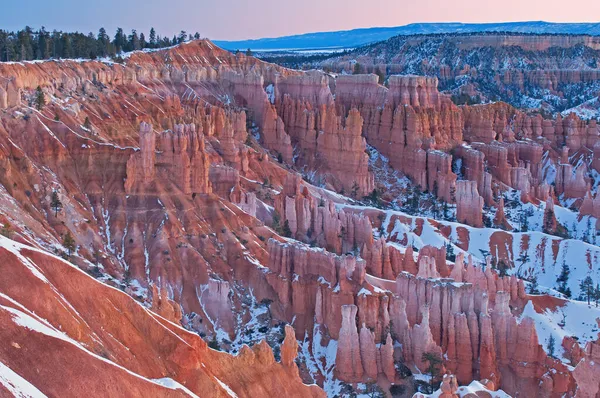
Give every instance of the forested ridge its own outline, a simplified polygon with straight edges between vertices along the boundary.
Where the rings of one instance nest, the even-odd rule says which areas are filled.
[[[97,34],[91,32],[87,34],[78,32],[48,31],[43,27],[37,31],[28,26],[23,29],[15,32],[0,29],[0,62],[54,59],[83,58],[93,59],[104,57],[109,57],[119,60],[119,53],[150,48],[162,48],[178,44],[188,40],[199,39],[201,35],[197,32],[193,35],[183,31],[171,38],[158,35],[153,27],[147,35],[134,29],[128,35],[122,28],[118,28],[112,37],[107,32],[104,28],[100,28]]]

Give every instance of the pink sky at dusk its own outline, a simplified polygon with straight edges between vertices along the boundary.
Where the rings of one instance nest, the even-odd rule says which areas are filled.
[[[29,0],[25,3],[11,0],[3,5],[0,15],[0,29],[19,29],[26,25],[36,28],[44,25],[49,29],[89,31],[96,32],[102,25],[111,33],[118,25],[128,31],[133,28],[147,32],[152,25],[162,34],[172,35],[182,29],[191,32],[197,31],[208,38],[228,40],[269,37],[320,31],[329,31],[378,26],[395,26],[419,22],[503,22],[537,20],[556,22],[596,22],[600,20],[600,0],[505,0],[499,1],[465,0],[442,1],[438,0],[303,0],[299,1],[279,0],[255,0],[251,1],[233,0],[181,0],[170,2],[162,0],[116,0],[92,1],[70,0]]]

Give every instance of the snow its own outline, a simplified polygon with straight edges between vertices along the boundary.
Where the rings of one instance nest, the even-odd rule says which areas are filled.
[[[49,283],[46,277],[45,277],[37,266],[23,255],[21,254],[20,250],[23,246],[16,242],[8,239],[4,237],[0,236],[0,247],[2,247],[18,258],[34,275],[45,283]]]
[[[368,290],[366,288],[362,288],[357,295],[359,296],[363,295],[368,296],[373,294]]]
[[[162,378],[160,379],[152,379],[152,381],[163,386],[173,390],[181,390],[193,398],[199,398],[199,397],[187,388],[181,384],[174,380],[170,378]]]
[[[16,398],[44,398],[47,396],[42,393],[34,386],[0,361],[0,384]]]
[[[270,103],[273,104],[275,103],[275,89],[273,84],[269,84],[265,89],[266,92]]]
[[[222,388],[226,391],[229,396],[233,398],[237,398],[237,394],[234,393],[228,385],[224,383],[219,379],[215,376],[214,377],[215,379]]]
[[[473,381],[467,386],[459,386],[457,393],[460,398],[467,397],[475,397],[484,396],[492,398],[511,398],[511,396],[506,393],[502,390],[492,391],[488,390],[484,385],[477,381]],[[439,398],[442,394],[441,390],[437,390],[432,394],[420,394],[424,397],[435,398]],[[428,376],[424,381],[429,382]],[[418,376],[414,374],[415,378]]]
[[[28,310],[22,305],[8,296],[0,293],[0,296],[20,309],[1,305],[0,309],[4,310],[10,313],[13,322],[19,326],[37,333],[43,334],[49,337],[57,339],[73,345],[87,354],[112,366],[120,368],[133,376],[154,384],[161,385],[160,383],[146,378],[134,372],[90,351],[78,342],[72,339],[63,332],[55,328],[46,320],[36,315]],[[86,277],[92,279],[92,277],[66,261],[42,250],[23,245],[0,236],[0,246],[8,250],[12,253],[17,252],[24,248],[44,254],[66,264],[79,272]],[[185,333],[193,335],[192,333],[154,313],[146,309],[138,303],[134,301],[135,305],[140,305],[155,322],[176,338],[186,345],[190,346],[186,341],[168,327],[163,324],[167,323]],[[117,289],[106,284],[105,287],[125,296],[128,300],[132,300],[128,295]],[[79,315],[71,305],[60,295],[61,300],[60,305],[66,305],[74,311],[76,315]],[[4,373],[0,372],[0,382],[4,383],[3,374]],[[25,258],[19,252],[19,260]],[[189,394],[183,386],[184,392]],[[160,322],[155,318],[161,318]],[[195,398],[196,395],[189,395]],[[31,265],[23,264],[28,267]]]
[[[554,348],[554,355],[568,364],[568,360],[564,356],[564,350],[561,343],[564,337],[576,337],[580,345],[584,346],[587,342],[597,340],[598,328],[596,321],[600,316],[600,309],[592,305],[588,306],[586,302],[568,301],[563,307],[559,307],[554,311],[547,309],[541,314],[536,312],[534,308],[533,304],[530,300],[526,305],[520,319],[528,317],[534,320],[539,342],[548,354],[548,342],[551,335],[554,336],[555,341]]]
[[[313,332],[313,338],[312,345],[307,336],[304,341],[299,341],[299,349],[298,356],[300,360],[304,361],[311,376],[315,381],[319,376],[323,376],[323,383],[322,387],[328,397],[332,397],[337,396],[341,393],[342,383],[334,377],[334,372],[337,349],[337,341],[332,339],[324,347],[322,341],[323,338],[320,326],[315,324]]]
[[[562,116],[567,116],[572,113],[576,115],[580,118],[584,120],[596,119],[600,117],[600,98],[593,98],[575,107],[566,110],[562,112]]]
[[[386,229],[392,223],[392,230],[386,238],[389,244],[399,245],[395,240],[399,242],[406,238],[407,246],[411,245],[419,249],[427,245],[441,248],[449,243],[453,244],[455,253],[464,252],[467,256],[471,255],[475,263],[485,264],[485,255],[489,254],[497,258],[501,249],[507,253],[509,262],[515,263],[515,268],[511,268],[508,272],[514,274],[520,271],[523,276],[536,276],[540,285],[550,288],[557,287],[556,278],[560,273],[563,261],[569,265],[571,273],[568,284],[575,298],[579,295],[579,283],[589,275],[596,282],[600,282],[600,247],[575,239],[564,239],[537,231],[509,233],[496,228],[477,228],[454,222],[433,220],[425,217],[414,216],[395,210],[385,210],[383,224]],[[556,217],[565,222],[574,222],[569,228],[580,234],[587,227],[587,216],[579,219],[575,213],[563,207],[555,206]],[[372,207],[343,204],[338,204],[337,208],[361,212],[366,210],[381,211]],[[458,228],[466,231],[468,237],[467,251],[461,249],[456,245],[467,243],[459,241]],[[490,244],[495,234],[510,234],[509,238],[499,236],[506,246],[505,248]],[[545,204],[541,204],[538,211],[530,218],[532,225],[536,223],[537,217],[543,214]],[[439,230],[444,226],[449,227],[451,232],[448,239]],[[517,267],[522,263],[517,260],[527,255],[527,260],[520,270]],[[420,234],[416,233],[418,224],[423,226]]]

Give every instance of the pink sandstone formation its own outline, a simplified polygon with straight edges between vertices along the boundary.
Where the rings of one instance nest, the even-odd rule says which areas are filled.
[[[458,221],[481,228],[483,207],[494,203],[494,195],[511,187],[520,190],[524,200],[546,200],[549,211],[559,194],[581,199],[582,214],[598,214],[584,166],[575,167],[578,155],[588,161],[590,144],[596,145],[597,126],[572,117],[549,120],[523,114],[504,104],[458,107],[437,90],[437,79],[399,75],[389,79],[389,88],[378,85],[374,75],[342,76],[333,81],[321,73],[292,71],[218,49],[205,40],[154,53],[134,53],[124,66],[90,62],[58,62],[0,65],[0,74],[16,77],[0,89],[0,158],[2,187],[13,200],[3,202],[17,240],[56,249],[67,231],[73,233],[78,248],[71,261],[91,273],[98,272],[152,309],[150,313],[123,295],[86,277],[82,285],[114,298],[120,313],[104,302],[94,302],[113,324],[109,330],[128,339],[129,332],[149,340],[131,355],[105,336],[100,323],[94,322],[93,331],[102,335],[102,347],[119,363],[153,379],[171,377],[196,392],[203,388],[223,394],[219,382],[196,375],[213,372],[239,396],[322,396],[322,392],[301,383],[294,363],[300,339],[315,352],[337,339],[335,376],[346,383],[397,382],[395,363],[399,358],[415,371],[425,369],[422,353],[436,353],[456,379],[446,380],[444,394],[455,394],[453,384],[485,379],[509,392],[530,396],[560,396],[575,393],[575,380],[596,374],[589,361],[580,362],[575,373],[543,352],[532,319],[519,317],[528,299],[522,281],[513,276],[500,277],[489,263],[484,267],[462,253],[470,247],[468,228],[351,204],[350,200],[305,182],[293,169],[315,172],[323,185],[351,195],[356,182],[358,199],[376,187],[365,150],[367,143],[389,158],[391,166],[409,176],[413,183],[456,205]],[[240,330],[260,305],[271,318],[269,326],[288,322],[281,350],[281,364],[277,364],[267,343],[241,348],[236,358],[210,351],[199,337],[167,322],[174,321],[206,336],[228,335],[229,340],[241,339]],[[48,263],[64,268],[64,261],[31,257],[90,320],[89,301],[71,284],[66,284]],[[38,85],[58,100],[86,105],[70,108],[52,103],[41,113],[23,105]],[[95,344],[92,331],[55,305],[67,321],[56,324],[83,343]],[[513,244],[513,234],[493,230],[489,248],[505,260],[516,253],[500,252]],[[427,232],[444,239],[455,233],[452,241],[460,250],[454,263],[446,261],[446,247],[428,246]],[[21,272],[13,276],[11,266],[9,283],[0,288],[25,300],[19,281],[25,279],[37,287],[41,282]],[[9,350],[0,355],[20,370],[41,359],[41,354],[20,362],[20,354]],[[544,168],[557,169],[556,192],[545,182]],[[55,213],[49,203],[56,188],[65,208]],[[128,393],[163,391],[156,385],[137,390],[138,379]],[[39,285],[45,299],[58,299],[48,286]],[[125,317],[140,325],[120,332]],[[11,326],[9,337],[33,334]],[[46,305],[34,302],[32,310],[47,311]],[[87,115],[94,128],[81,128]],[[593,351],[573,355],[589,358]],[[103,83],[110,91],[86,81]],[[209,371],[197,365],[204,359]],[[249,380],[245,390],[238,380]],[[29,117],[14,116],[17,109]],[[374,236],[374,227],[384,231]]]

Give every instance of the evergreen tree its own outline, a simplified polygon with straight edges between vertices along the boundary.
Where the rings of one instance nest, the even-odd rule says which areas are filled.
[[[187,37],[187,32],[183,30],[181,30],[177,39],[177,43],[180,44],[186,41]]]
[[[507,272],[509,268],[505,261],[501,260],[500,260],[497,265],[498,272],[501,277],[507,276],[508,272]]]
[[[426,370],[426,374],[428,374],[430,378],[429,385],[429,389],[428,393],[431,394],[435,391],[435,385],[434,381],[439,375],[440,370],[439,366],[442,362],[442,360],[437,353],[430,352],[423,353],[421,358],[423,362],[428,362],[428,366]]]
[[[132,51],[136,51],[141,49],[139,36],[138,36],[137,32],[134,28],[129,36],[128,43],[128,49]]]
[[[554,358],[555,350],[555,339],[553,335],[551,333],[548,341],[547,344],[547,351],[549,356],[553,358]]]
[[[282,234],[280,220],[280,216],[278,212],[276,210],[273,214],[272,219],[272,229],[279,234]]]
[[[97,44],[98,54],[100,57],[104,57],[109,55],[109,49],[110,39],[105,29],[104,28],[100,28],[97,37]]]
[[[61,35],[60,44],[60,58],[71,58],[72,56],[72,43],[71,38],[69,35],[63,34]]]
[[[58,193],[55,189],[52,194],[51,199],[50,205],[51,207],[55,212],[55,217],[57,217],[58,212],[62,210],[63,205],[59,198]]]
[[[245,55],[248,56],[253,56],[253,54],[250,48],[249,47],[246,51]]]
[[[600,284],[597,284],[595,289],[594,290],[594,299],[596,307],[598,307],[600,300]]]
[[[538,288],[537,276],[536,278],[535,276],[530,279],[530,283],[528,286],[528,293],[534,295],[538,295],[541,293],[540,292]]]
[[[594,297],[594,283],[591,277],[592,276],[587,276],[580,284],[580,300],[587,300],[588,306]]]
[[[413,190],[411,198],[409,204],[410,202],[410,207],[413,213],[417,213],[418,212],[420,208],[421,194],[421,187],[418,185],[414,186],[413,185]]]
[[[517,259],[521,264],[520,264],[517,272],[517,276],[522,279],[522,269],[525,264],[529,262],[530,258],[529,254],[526,252],[522,253]]]
[[[453,262],[456,260],[456,257],[453,246],[449,241],[446,246],[446,259]]]
[[[353,74],[360,74],[361,72],[361,66],[357,61],[354,65],[353,70]]]
[[[40,86],[37,86],[36,91],[35,104],[38,111],[42,110],[46,103],[45,97],[43,92]]]
[[[124,33],[122,28],[117,28],[113,41],[113,44],[115,48],[116,53],[120,53],[126,50],[124,48],[126,45],[126,41]]]
[[[199,40],[201,36],[200,35],[197,31],[194,35],[194,39],[197,40]]]
[[[283,235],[284,236],[289,238],[292,236],[292,232],[290,228],[288,220],[285,220],[282,231]]]
[[[71,231],[67,231],[66,235],[64,236],[62,244],[67,250],[67,255],[70,257],[72,253],[75,249],[75,242],[70,232]]]
[[[570,298],[572,293],[568,285],[568,282],[570,273],[570,269],[566,262],[563,262],[563,263],[559,277],[557,278],[558,286],[557,290],[568,298]]]
[[[157,38],[155,29],[153,27],[150,29],[149,38],[149,43],[148,43],[150,48],[155,48],[157,45]]]
[[[449,212],[448,203],[445,201],[443,201],[442,206],[442,214],[444,219],[447,220],[449,219]]]
[[[48,43],[49,35],[47,31],[46,33],[45,27],[42,27],[38,33],[38,41],[36,55],[36,59],[45,59],[49,57],[49,50],[48,46],[49,42]]]

